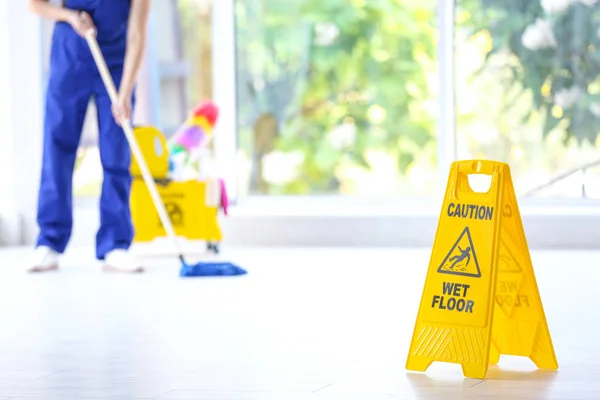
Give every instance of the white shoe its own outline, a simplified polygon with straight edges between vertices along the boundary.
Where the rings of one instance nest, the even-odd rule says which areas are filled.
[[[117,249],[110,252],[105,256],[103,269],[108,271],[125,272],[143,272],[143,268],[127,250],[121,249]]]
[[[27,266],[27,272],[44,272],[48,271],[57,270],[59,265],[59,254],[52,249],[46,246],[38,246],[34,251],[29,262]]]

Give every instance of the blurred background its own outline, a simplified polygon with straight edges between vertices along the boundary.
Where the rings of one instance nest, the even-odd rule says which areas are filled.
[[[235,151],[238,195],[266,195],[431,196],[442,184],[439,173],[438,148],[449,140],[440,137],[440,75],[445,73],[439,63],[440,18],[436,1],[381,0],[377,1],[248,0],[234,2],[237,144]],[[600,125],[600,61],[598,27],[599,13],[593,13],[595,1],[574,1],[563,13],[551,8],[552,1],[456,0],[454,15],[455,42],[444,42],[453,48],[456,128],[442,133],[454,136],[457,159],[480,158],[506,161],[512,166],[516,188],[523,193],[563,173],[600,159],[597,136]],[[193,105],[212,96],[212,79],[219,79],[219,71],[212,71],[212,53],[211,24],[224,24],[213,17],[211,0],[154,0],[150,66],[156,83],[151,94],[152,121],[168,135],[175,131]],[[96,146],[97,138],[92,119],[82,144],[76,191],[81,196],[98,195],[101,177]],[[583,169],[535,195],[557,197],[600,197],[599,168]],[[52,26],[47,22],[44,34],[47,49]]]
[[[597,221],[596,199],[600,198],[600,3],[595,0],[420,0],[327,0],[153,0],[146,59],[138,90],[137,123],[152,124],[170,136],[198,102],[212,98],[222,109],[215,144],[220,165],[236,205],[231,221],[232,230],[238,215],[251,216],[277,207],[288,216],[328,216],[332,209],[352,208],[348,215],[366,214],[394,218],[418,207],[431,223],[436,220],[451,161],[462,159],[488,159],[509,162],[526,221],[528,215],[547,214],[559,219],[530,222],[532,234],[567,235],[565,223],[586,212],[590,230],[573,226],[574,233],[589,239]],[[102,173],[98,155],[94,108],[91,104],[77,163],[75,190],[81,207],[99,195]],[[53,24],[42,22],[38,41],[42,74],[38,95],[42,94],[48,67],[48,53]],[[13,4],[4,6],[10,13],[20,13]],[[30,29],[38,20],[27,19]]]

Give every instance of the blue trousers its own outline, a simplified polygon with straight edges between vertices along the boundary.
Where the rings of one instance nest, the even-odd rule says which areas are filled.
[[[104,175],[100,200],[100,224],[96,238],[96,257],[101,260],[110,251],[118,248],[127,249],[133,240],[133,230],[129,203],[132,178],[129,171],[131,158],[129,146],[123,131],[116,123],[112,114],[110,99],[84,40],[76,35],[68,26],[57,24],[52,45],[50,74],[46,95],[42,172],[39,192],[37,220],[40,228],[37,244],[47,246],[62,254],[70,239],[73,223],[72,182],[75,162],[88,103],[91,99],[95,100],[98,114],[99,141],[98,145]],[[116,57],[114,62],[108,57],[107,62],[117,89],[121,81],[123,58]]]

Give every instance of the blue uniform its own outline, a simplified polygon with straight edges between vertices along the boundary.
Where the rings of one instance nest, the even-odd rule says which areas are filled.
[[[72,180],[75,161],[89,99],[94,99],[97,107],[99,135],[99,151],[104,174],[100,204],[100,225],[96,239],[96,257],[101,260],[110,251],[116,249],[127,249],[131,244],[133,233],[129,202],[131,184],[130,165],[130,149],[123,131],[115,122],[111,109],[111,101],[101,79],[86,41],[76,33],[68,23],[60,22],[55,25],[51,48],[49,80],[46,95],[42,172],[39,194],[37,219],[40,229],[37,244],[47,246],[60,253],[64,252],[71,234],[73,221],[72,210]],[[126,48],[127,25],[130,11],[130,0],[65,0],[65,7],[86,12],[92,17],[97,31],[97,39],[115,83],[118,89],[121,80]]]

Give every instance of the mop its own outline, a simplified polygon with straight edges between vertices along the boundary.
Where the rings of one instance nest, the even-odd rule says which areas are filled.
[[[142,175],[150,194],[162,224],[176,251],[181,262],[180,276],[185,277],[208,276],[229,276],[242,275],[248,273],[244,269],[230,262],[222,261],[203,261],[193,264],[188,264],[185,260],[181,249],[178,243],[175,231],[157,189],[156,184],[149,170],[133,132],[133,127],[130,120],[124,120],[121,124],[133,154],[140,168]],[[115,103],[117,99],[117,92],[114,83],[96,39],[94,30],[90,30],[86,35],[86,40],[89,46],[97,67],[112,102]]]

